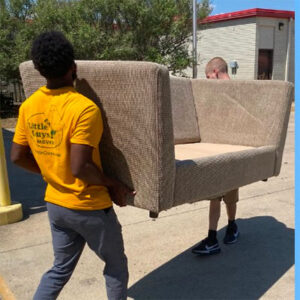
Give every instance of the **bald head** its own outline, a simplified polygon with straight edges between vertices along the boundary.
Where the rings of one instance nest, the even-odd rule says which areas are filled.
[[[226,62],[223,58],[219,57],[215,57],[209,61],[206,66],[205,71],[206,77],[209,79],[230,79],[228,73],[228,67]]]

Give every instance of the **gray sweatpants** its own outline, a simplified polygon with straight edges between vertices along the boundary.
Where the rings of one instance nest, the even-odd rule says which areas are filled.
[[[63,287],[70,278],[77,264],[86,242],[91,249],[105,262],[104,275],[106,282],[107,295],[109,300],[119,300],[127,298],[127,288],[128,278],[127,259],[124,253],[124,249],[121,228],[113,208],[104,210],[88,211],[71,210],[66,208],[49,203],[47,203],[48,214],[51,228],[54,253],[55,257],[53,267],[44,274],[34,297],[34,300],[49,300],[56,299]]]

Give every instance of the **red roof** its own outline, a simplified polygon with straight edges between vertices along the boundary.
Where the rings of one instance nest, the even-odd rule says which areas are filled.
[[[201,21],[198,22],[202,24],[205,23],[212,23],[230,20],[246,18],[253,17],[261,17],[280,18],[287,19],[291,18],[295,18],[295,11],[277,10],[255,8],[251,9],[233,12],[229,13],[219,14],[212,16],[210,16]]]

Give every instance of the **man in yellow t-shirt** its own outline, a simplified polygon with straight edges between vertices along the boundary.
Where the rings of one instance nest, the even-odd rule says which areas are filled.
[[[47,81],[47,85],[39,89],[24,102],[20,108],[19,116],[13,141],[11,156],[12,161],[19,166],[36,173],[40,173],[48,184],[46,189],[45,196],[52,235],[55,260],[52,268],[44,274],[33,299],[56,299],[60,292],[71,276],[74,270],[86,243],[105,263],[104,275],[106,280],[107,294],[109,299],[126,299],[128,278],[127,260],[124,251],[121,227],[112,206],[112,201],[121,206],[126,206],[126,196],[136,194],[123,184],[103,174],[98,146],[101,138],[103,127],[100,110],[92,101],[77,92],[73,86],[73,82],[76,77],[76,66],[74,62],[74,53],[72,45],[61,33],[52,31],[41,34],[33,43],[31,53],[34,66]]]

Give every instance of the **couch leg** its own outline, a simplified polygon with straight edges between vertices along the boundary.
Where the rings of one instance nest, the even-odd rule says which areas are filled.
[[[154,211],[149,211],[149,217],[154,219],[158,218],[159,213],[153,212]]]
[[[267,182],[268,180],[268,178],[261,181]]]

